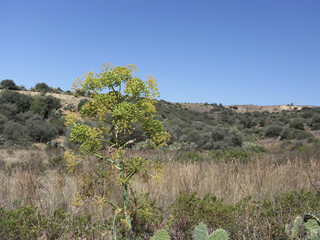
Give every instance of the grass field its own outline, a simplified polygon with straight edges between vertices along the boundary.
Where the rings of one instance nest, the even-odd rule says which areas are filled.
[[[222,204],[216,212],[227,207],[215,220],[221,218],[221,222],[213,223],[211,218],[207,216],[205,211],[197,217],[207,220],[211,228],[223,227],[230,232],[232,239],[277,239],[284,234],[284,227],[298,214],[309,212],[318,213],[320,207],[319,200],[312,205],[307,202],[316,200],[319,189],[320,172],[319,151],[318,147],[306,146],[296,151],[288,150],[252,155],[248,161],[244,162],[241,158],[225,159],[221,158],[217,159],[213,152],[207,151],[130,150],[127,155],[141,155],[153,161],[161,161],[164,167],[162,177],[159,181],[152,178],[140,179],[134,179],[133,187],[136,195],[148,193],[148,201],[155,200],[157,209],[160,206],[162,219],[158,225],[152,227],[152,232],[161,227],[169,228],[174,239],[188,239],[188,235],[181,233],[183,221],[174,215],[173,205],[176,210],[184,207],[182,203],[189,202],[185,200],[177,206],[182,193],[190,197],[195,191],[200,205],[206,195],[214,196],[218,199],[223,199]],[[74,220],[77,216],[91,215],[90,225],[96,222],[109,224],[103,220],[112,218],[112,210],[109,204],[96,204],[88,198],[77,204],[75,200],[79,192],[86,191],[97,194],[104,194],[115,201],[120,201],[121,195],[118,189],[117,180],[111,171],[103,181],[97,182],[95,178],[94,164],[101,164],[90,158],[86,159],[72,175],[66,170],[64,159],[60,150],[52,150],[1,148],[0,153],[0,205],[8,211],[16,209],[22,206],[33,206],[42,214],[52,217],[57,209],[61,209]],[[268,229],[262,229],[255,216],[245,219],[243,214],[251,214],[243,212],[243,206],[254,207],[257,215],[261,214],[265,211],[270,211],[264,216],[279,221],[280,233],[272,237],[274,230],[272,226]],[[297,199],[280,200],[281,215],[280,220],[275,215],[279,208],[277,199],[285,194],[291,194],[302,190],[311,193],[296,198],[306,198],[298,206],[294,204]],[[227,223],[225,218],[229,216],[228,210],[232,212],[233,221],[238,220],[243,222],[236,224]],[[93,239],[100,237],[104,239],[109,239],[100,232],[93,232]],[[244,203],[245,199],[253,199],[255,203]],[[287,209],[286,204],[292,204],[292,209]],[[267,208],[263,205],[267,202],[272,205]],[[150,233],[146,232],[145,235],[147,240]],[[274,146],[269,141],[265,145]],[[177,221],[179,226],[175,225],[172,221]],[[249,234],[258,234],[255,238]],[[109,170],[102,164],[102,169]],[[213,203],[205,203],[209,206]],[[184,218],[182,213],[179,217]],[[61,240],[63,235],[61,229]]]

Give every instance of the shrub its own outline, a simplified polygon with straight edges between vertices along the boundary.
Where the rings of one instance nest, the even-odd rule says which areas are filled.
[[[147,194],[136,194],[135,199],[133,205],[129,211],[132,211],[132,227],[131,231],[135,233],[135,239],[149,239],[154,233],[157,229],[159,229],[163,221],[163,214],[161,211],[161,209],[156,206],[156,201],[151,199],[150,198],[148,192]],[[120,239],[129,239],[128,233],[126,233],[126,226],[120,221],[118,221],[118,228],[123,238]],[[117,216],[120,219],[125,219],[124,213]],[[120,233],[119,235],[120,238]]]
[[[42,120],[43,119],[39,116],[34,116],[34,117],[27,120],[26,123],[26,128],[27,132],[34,140],[42,142],[46,142],[49,141],[58,135],[58,131],[52,126],[46,122]]]
[[[244,149],[238,148],[235,149],[227,149],[221,150],[223,149],[215,150],[210,152],[210,156],[216,161],[218,162],[221,161],[239,161],[245,163],[249,162],[254,154],[254,152],[250,152]]]
[[[35,96],[33,101],[30,107],[30,110],[38,114],[47,118],[49,114],[52,110],[55,110],[61,107],[60,99],[58,99],[52,96],[44,96],[38,95],[36,96]]]
[[[241,147],[242,145],[243,139],[241,135],[239,134],[233,134],[230,139],[231,142],[233,147]]]
[[[72,218],[69,214],[66,213],[60,208],[55,209],[52,215],[43,215],[33,206],[26,205],[12,210],[5,210],[4,208],[0,208],[0,239],[14,239],[18,240],[23,239],[28,239],[32,240],[41,239],[101,239],[102,232],[106,227],[104,224],[97,222],[93,225],[91,215],[78,215]]]
[[[53,110],[57,110],[57,109],[61,108],[61,100],[55,97],[51,96],[46,96],[45,101],[47,103],[48,109],[48,113]]]
[[[37,83],[32,89],[33,91],[42,92],[53,92],[53,89],[46,84],[47,83],[41,82],[43,83]]]
[[[73,103],[69,103],[68,105],[64,107],[64,110],[74,111],[76,108],[74,104]]]
[[[35,112],[29,111],[26,112],[17,114],[16,117],[16,122],[20,123],[21,124],[25,125],[25,123],[26,121],[36,115],[33,113]]]
[[[22,94],[21,94],[17,92],[6,90],[7,91],[3,91],[0,96],[0,104],[3,103],[8,103],[15,104],[17,107],[17,111],[18,113],[28,111],[30,107],[32,101],[32,97],[28,95]]]
[[[198,197],[196,193],[189,194],[185,193],[180,193],[175,202],[171,205],[170,210],[172,217],[171,221],[172,225],[173,238],[179,236],[179,239],[192,239],[192,228],[202,221],[206,223],[210,229],[215,228],[221,227],[225,229],[230,229],[234,223],[234,219],[233,215],[234,207],[225,203],[213,195],[209,194],[205,195],[203,198]]]
[[[66,162],[65,164],[65,160],[63,156],[53,156],[55,157],[50,157],[48,160],[48,164],[50,168],[54,168],[61,167],[65,166]]]
[[[47,103],[45,101],[45,96],[43,96],[37,95],[39,96],[35,96],[30,108],[31,111],[35,113],[41,115],[39,116],[44,116],[48,114],[49,112]]]
[[[305,121],[301,118],[297,118],[293,120],[289,125],[290,128],[292,128],[300,130],[304,130],[305,128]]]
[[[320,115],[318,115],[320,114],[316,115],[312,118],[310,126],[311,128],[311,130],[320,130]]]
[[[275,125],[272,125],[268,126],[265,130],[265,137],[267,137],[272,138],[280,136],[281,133],[283,129],[281,126]]]
[[[8,103],[2,103],[4,104],[0,104],[0,114],[4,115],[4,116],[10,120],[14,120],[16,117],[17,112],[17,108],[16,104]]]
[[[31,96],[24,94],[19,94],[18,100],[16,102],[18,112],[25,112],[30,110],[31,102],[32,104],[33,98]]]
[[[39,223],[43,221],[42,215],[38,215],[34,207],[28,206],[24,206],[15,210],[7,212],[4,209],[0,209],[0,216],[1,222],[0,235],[1,239],[36,239],[40,234],[41,229]]]
[[[197,151],[179,151],[177,156],[177,160],[183,162],[197,162],[206,161],[208,160],[205,156],[201,154]]]
[[[83,105],[87,103],[88,102],[90,101],[87,99],[81,99],[79,103],[78,102],[77,110],[80,111]]]
[[[308,132],[292,128],[287,128],[282,131],[280,140],[291,140],[296,139],[301,140],[309,138],[314,138],[313,134],[312,134]]]
[[[16,90],[18,90],[18,87],[13,80],[7,79],[3,80],[0,83],[0,89]]]
[[[300,140],[309,139],[313,139],[314,137],[314,135],[309,132],[303,131],[298,131],[297,133],[297,137],[296,139]]]
[[[49,121],[50,125],[54,127],[58,132],[59,135],[63,135],[66,131],[65,120],[64,118],[60,118],[58,119],[53,119]]]
[[[20,94],[18,92],[6,90],[2,92],[1,91],[0,98],[0,103],[16,103],[18,101],[19,97]]]
[[[0,114],[0,134],[2,132],[4,128],[4,124],[7,122],[7,118],[4,116]]]
[[[11,145],[15,144],[22,145],[26,145],[30,143],[30,136],[27,135],[25,127],[17,123],[10,121],[4,125],[3,133],[4,141],[4,143],[7,145]]]

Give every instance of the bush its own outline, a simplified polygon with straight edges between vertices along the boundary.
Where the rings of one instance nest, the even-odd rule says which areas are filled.
[[[320,130],[320,115],[318,115],[320,114],[316,115],[312,118],[310,126],[311,128],[311,130]]]
[[[41,82],[43,83],[37,83],[32,89],[33,91],[42,92],[53,92],[53,89],[46,84],[47,83]]]
[[[0,83],[0,89],[16,90],[20,89],[18,87],[13,80],[7,79],[3,80]]]
[[[76,108],[74,104],[73,103],[69,103],[68,105],[64,107],[64,110],[74,111]]]
[[[159,229],[163,221],[163,216],[160,208],[156,207],[156,201],[149,198],[149,194],[136,194],[134,203],[129,210],[131,213],[132,223],[132,227],[131,231],[135,234],[135,239],[139,240],[142,239],[150,239],[156,230]],[[118,223],[117,229],[118,229],[120,239],[130,239],[126,231],[127,226],[121,221],[117,221]],[[119,220],[125,218],[124,213],[118,215]],[[110,223],[112,220],[110,218]]]
[[[297,118],[293,120],[289,125],[290,128],[292,128],[300,130],[304,130],[305,128],[305,121],[301,118]]]
[[[28,111],[30,107],[32,101],[32,97],[28,95],[18,93],[13,91],[6,90],[2,92],[0,96],[0,104],[7,103],[15,104],[17,108],[17,113]]]
[[[52,126],[46,122],[42,120],[43,119],[39,116],[34,116],[26,121],[26,130],[27,132],[35,141],[46,142],[51,140],[58,135],[58,131]]]
[[[172,225],[171,226],[174,238],[177,237],[177,239],[192,239],[191,234],[193,227],[197,225],[202,221],[206,223],[209,229],[218,228],[230,229],[234,223],[234,219],[233,215],[234,207],[225,203],[213,195],[209,194],[206,195],[202,198],[198,197],[196,193],[189,194],[185,193],[180,193],[175,202],[171,205],[170,210],[172,217],[171,221]]]
[[[30,108],[31,111],[47,118],[49,114],[52,110],[56,110],[60,108],[61,106],[60,99],[58,99],[52,96],[44,96],[39,95],[35,96]]]
[[[59,135],[63,135],[66,131],[65,120],[64,118],[60,118],[58,119],[53,119],[49,121],[50,125],[54,127],[58,132]]]
[[[48,164],[50,168],[64,167],[66,165],[65,160],[63,156],[55,156],[48,159]]]
[[[101,239],[102,232],[107,228],[104,224],[98,222],[92,223],[91,215],[78,215],[72,218],[69,214],[66,213],[60,208],[55,209],[52,215],[43,215],[33,206],[26,205],[12,210],[5,210],[4,208],[0,208],[0,239],[13,239],[17,240],[24,239],[32,240],[43,239]]]
[[[77,107],[77,110],[80,111],[83,105],[87,103],[88,102],[90,101],[86,99],[81,99]]]
[[[0,132],[1,134],[4,128],[5,123],[7,122],[7,118],[4,116],[0,114]]]
[[[268,126],[265,130],[265,137],[273,138],[276,137],[280,136],[280,135],[283,130],[284,129],[280,126],[276,125],[272,125]]]
[[[208,161],[208,158],[201,154],[197,151],[179,151],[177,154],[177,160],[183,162],[195,162]]]
[[[8,103],[3,103],[5,104],[0,104],[0,114],[1,114],[10,120],[14,120],[16,119],[16,115],[18,111],[17,112],[17,108],[16,104]]]
[[[26,145],[30,143],[31,141],[30,136],[28,136],[26,132],[26,128],[18,123],[17,123],[10,121],[4,125],[3,133],[4,141],[4,143],[7,145],[15,145],[13,144],[22,145]]]
[[[282,131],[280,140],[291,140],[296,139],[301,140],[309,138],[314,138],[313,134],[312,134],[308,132],[292,128],[287,128]]]
[[[297,134],[298,130],[291,128],[287,128],[285,129],[281,132],[281,136],[280,140],[292,140],[297,138]]]

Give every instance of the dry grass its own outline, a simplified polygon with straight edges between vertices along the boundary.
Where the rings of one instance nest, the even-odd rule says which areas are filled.
[[[63,94],[51,93],[46,93],[46,95],[52,96],[57,98],[61,100],[61,103],[63,107],[67,106],[68,104],[72,104],[75,106],[77,106],[82,99],[89,99],[85,97],[76,97],[72,95]],[[40,92],[24,91],[16,91],[22,94],[24,94],[32,96],[38,95],[42,94]],[[0,90],[0,94],[2,92],[3,90]]]
[[[289,155],[280,163],[274,155],[265,155],[255,159],[246,164],[235,162],[222,162],[218,163],[214,161],[195,163],[183,163],[173,160],[173,153],[169,152],[156,153],[152,152],[140,152],[143,156],[155,159],[166,159],[163,178],[158,182],[153,179],[143,182],[136,180],[132,185],[137,192],[144,193],[149,192],[151,197],[156,199],[160,207],[167,208],[175,199],[179,192],[192,192],[196,191],[202,196],[209,192],[229,203],[235,203],[248,196],[252,196],[254,199],[261,200],[265,198],[271,198],[276,195],[287,191],[303,189],[314,191],[312,184],[320,180],[320,164],[319,159],[313,158],[307,161],[294,155]],[[74,206],[73,201],[79,190],[79,183],[77,175],[68,174],[60,169],[48,169],[44,171],[24,165],[11,171],[0,170],[0,206],[10,209],[22,204],[33,204],[46,213],[51,213],[56,207],[61,207],[73,215],[82,212],[94,213],[95,218],[105,217],[110,214],[110,208],[106,206],[102,207],[90,204],[86,204],[80,208]],[[1,149],[2,159],[6,159],[11,162],[15,162],[12,155],[31,163],[36,157],[44,162],[51,153],[20,150],[13,152]],[[83,171],[90,172],[94,166],[87,162],[83,167]],[[111,197],[115,200],[120,199],[120,195],[115,189]],[[116,188],[115,184],[105,181],[104,186]],[[130,154],[139,154],[136,151]]]
[[[299,159],[292,158],[281,164],[276,164],[273,158],[265,157],[264,158],[256,159],[247,164],[237,163],[217,163],[213,161],[209,162],[195,163],[182,163],[171,161],[165,165],[164,178],[158,183],[152,180],[145,184],[135,184],[135,189],[142,192],[150,192],[152,196],[156,198],[162,207],[166,207],[174,201],[176,195],[180,192],[192,192],[197,191],[200,196],[211,193],[224,200],[229,203],[235,203],[246,197],[251,196],[255,199],[260,200],[272,197],[283,192],[302,189],[310,190],[314,190],[310,183],[308,173],[313,181],[318,181],[320,178],[320,164],[317,159],[313,159],[309,162]]]
[[[234,111],[242,113],[248,112],[252,112],[256,111],[260,112],[267,111],[271,113],[272,112],[280,112],[284,110],[288,111],[292,111],[295,109],[300,110],[304,107],[308,107],[312,108],[315,106],[309,106],[311,105],[305,106],[277,105],[265,106],[261,106],[249,104],[247,105],[229,105],[231,106],[224,105],[226,108],[237,107],[237,109],[233,109]],[[209,104],[199,103],[178,103],[184,108],[186,108],[193,111],[204,112],[210,111],[210,110],[214,108],[214,107]]]

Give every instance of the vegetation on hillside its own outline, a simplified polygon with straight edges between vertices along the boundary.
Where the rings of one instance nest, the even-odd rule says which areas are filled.
[[[151,118],[164,126],[162,130],[169,132],[171,136],[168,145],[155,150],[145,134],[146,126],[130,119],[121,120],[122,116],[133,116],[138,120],[134,105],[144,100],[138,97],[132,104],[125,100],[122,108],[113,107],[108,109],[112,104],[100,106],[106,102],[98,100],[105,94],[91,94],[93,99],[83,99],[77,104],[62,105],[60,100],[48,94],[57,91],[42,82],[31,89],[40,93],[34,96],[17,92],[26,88],[18,87],[12,80],[5,80],[0,83],[0,178],[0,239],[111,239],[116,234],[119,239],[127,239],[131,234],[136,240],[166,235],[167,239],[195,239],[195,231],[205,231],[207,237],[221,227],[226,230],[229,239],[316,239],[319,227],[316,216],[320,216],[320,174],[320,108],[315,107],[276,112],[237,112],[236,106],[226,107],[221,104],[206,104],[208,111],[196,111],[177,103],[171,103],[161,100],[155,103],[157,113]],[[29,145],[36,142],[45,143],[52,141],[59,136],[66,136],[65,146],[72,153],[65,158],[62,148],[50,147],[43,151]],[[127,178],[114,170],[122,168],[118,164],[105,164],[108,159],[112,161],[121,159],[125,162],[123,170],[130,178],[130,187],[126,189],[130,197],[130,203],[123,209],[124,195],[122,190]],[[162,179],[150,178],[137,169],[146,163],[145,159],[149,160],[148,164],[162,164]],[[112,124],[118,124],[125,127],[133,124],[132,131],[116,135]],[[70,157],[81,153],[84,160],[75,164],[70,173]],[[64,126],[66,109],[77,120],[68,127]],[[107,142],[102,142],[101,131],[96,131],[104,126],[109,131]],[[92,157],[98,145],[103,147],[97,151],[107,157]],[[90,96],[90,92],[78,89],[75,95]],[[127,151],[117,154],[122,145]],[[131,227],[128,235],[128,223]]]

